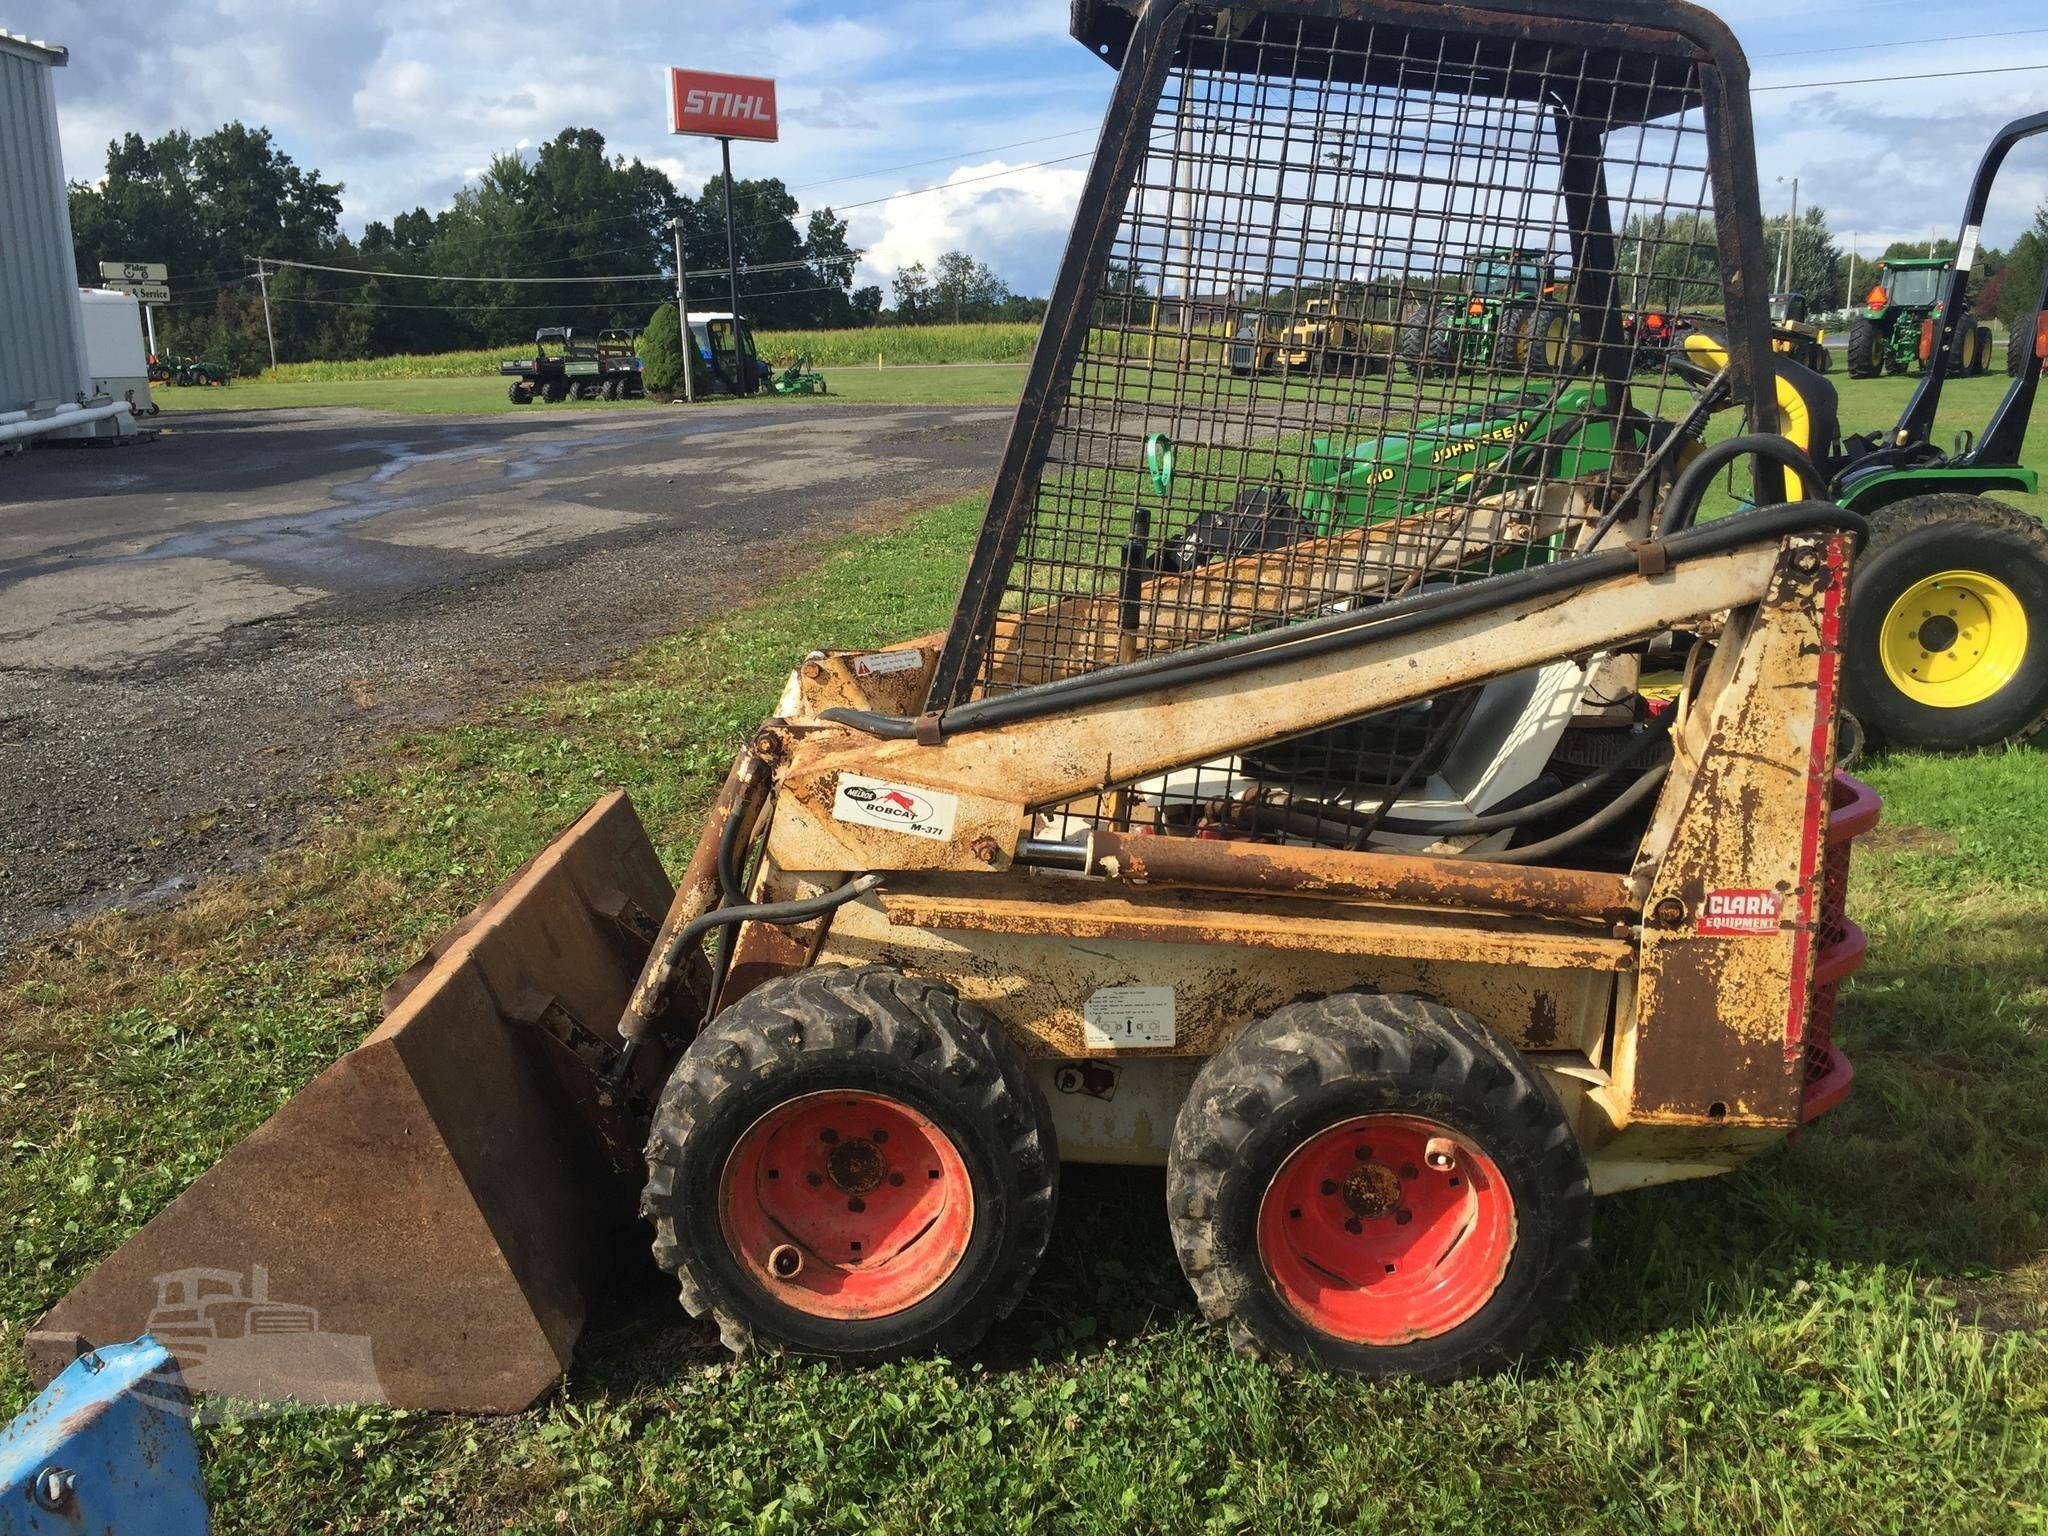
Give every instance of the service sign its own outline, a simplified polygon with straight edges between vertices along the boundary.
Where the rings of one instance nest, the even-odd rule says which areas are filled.
[[[140,262],[101,261],[100,272],[103,279],[136,283],[165,283],[168,278],[167,266],[162,263]]]
[[[774,142],[778,137],[775,81],[767,79],[671,68],[669,72],[671,132],[675,134],[725,137]]]

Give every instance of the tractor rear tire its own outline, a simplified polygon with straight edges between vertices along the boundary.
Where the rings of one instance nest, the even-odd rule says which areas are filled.
[[[1289,1005],[1244,1031],[1204,1067],[1177,1118],[1167,1171],[1168,1214],[1177,1253],[1206,1317],[1227,1325],[1238,1352],[1306,1363],[1367,1380],[1408,1374],[1433,1381],[1490,1370],[1529,1350],[1570,1305],[1591,1251],[1592,1194],[1585,1163],[1562,1107],[1540,1074],[1469,1015],[1414,996],[1349,992]]]
[[[1845,366],[1849,377],[1853,379],[1877,378],[1881,370],[1876,326],[1866,315],[1852,318],[1848,333]]]
[[[1872,532],[1856,562],[1844,643],[1843,706],[1857,717],[1873,745],[1948,754],[2025,740],[2048,722],[2048,529],[2027,513],[1988,498],[1948,493],[1910,498],[1871,515]]]
[[[1572,374],[1583,370],[1589,355],[1589,349],[1578,318],[1559,306],[1539,305],[1528,318],[1524,351],[1528,373],[1549,375]]]
[[[1395,350],[1413,375],[1418,377],[1451,374],[1457,371],[1460,344],[1450,325],[1450,315],[1441,305],[1419,303],[1408,306],[1401,315],[1395,330]]]
[[[2006,348],[2006,371],[2009,377],[2018,378],[2029,353],[2029,346],[2036,332],[2036,322],[2034,316],[2024,316],[2016,319],[2008,330]]]
[[[655,1225],[655,1261],[676,1278],[686,1310],[715,1320],[722,1342],[737,1355],[762,1346],[857,1363],[968,1348],[1021,1300],[1049,1242],[1056,1198],[1057,1154],[1045,1099],[996,1019],[939,984],[872,966],[815,968],[767,982],[725,1010],[691,1043],[669,1079],[653,1118],[642,1211]]]

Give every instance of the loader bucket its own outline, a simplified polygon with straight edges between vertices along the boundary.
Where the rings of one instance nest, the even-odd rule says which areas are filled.
[[[596,1072],[612,1057],[612,1032],[672,894],[661,864],[626,796],[609,795],[489,897],[387,994],[384,1021],[85,1278],[40,1320],[27,1339],[30,1372],[43,1383],[86,1349],[150,1332],[172,1349],[193,1389],[253,1399],[490,1412],[516,1412],[549,1388],[566,1367],[597,1289],[620,1257],[645,1248],[631,1239],[643,1136],[633,1113],[646,1083],[658,1087],[668,1062],[643,1060],[623,1096],[607,1091]]]

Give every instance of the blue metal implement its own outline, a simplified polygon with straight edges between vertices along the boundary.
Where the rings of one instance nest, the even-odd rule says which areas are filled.
[[[191,1421],[191,1400],[170,1353],[147,1334],[132,1343],[110,1346],[85,1354],[62,1372],[0,1436],[0,1536],[68,1536],[89,1531],[117,1536],[206,1536],[210,1525]]]

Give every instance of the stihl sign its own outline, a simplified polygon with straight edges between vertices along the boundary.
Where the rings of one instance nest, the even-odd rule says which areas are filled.
[[[669,72],[671,133],[775,141],[778,137],[775,85],[774,80],[671,68]]]

